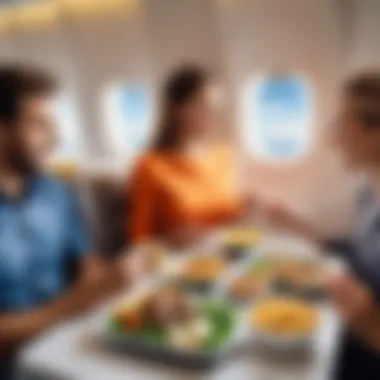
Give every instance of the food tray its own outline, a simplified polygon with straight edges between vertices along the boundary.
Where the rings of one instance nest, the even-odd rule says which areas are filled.
[[[314,331],[306,334],[277,334],[261,330],[250,321],[252,311],[268,298],[274,297],[268,294],[259,298],[248,308],[244,309],[242,322],[241,333],[244,337],[244,344],[257,348],[270,355],[275,355],[296,356],[300,353],[312,350],[315,346],[319,334],[325,322],[324,317],[324,308],[319,305],[314,305],[313,307],[317,314],[317,319]]]
[[[176,282],[181,289],[187,292],[213,299],[223,299],[225,288],[225,284],[238,273],[242,271],[245,265],[244,261],[231,262],[225,259],[217,247],[214,250],[191,253],[183,255],[179,259],[173,258],[173,263],[169,265],[169,260],[167,261],[166,270],[161,272],[158,276],[161,280]],[[202,282],[197,280],[192,281],[191,279],[187,280],[181,276],[181,272],[183,272],[187,264],[192,260],[196,260],[204,257],[219,257],[225,261],[227,266],[226,270],[218,277],[215,280]],[[171,270],[167,269],[171,266]]]
[[[240,325],[239,316],[237,313],[235,321],[236,325],[231,334],[218,348],[207,350],[187,350],[178,348],[161,343],[149,341],[125,332],[121,333],[111,328],[110,325],[115,308],[119,304],[123,302],[132,302],[150,293],[152,290],[165,285],[166,283],[160,280],[154,282],[146,283],[125,297],[116,299],[98,318],[97,329],[104,344],[112,349],[127,353],[132,356],[143,357],[169,365],[175,365],[183,368],[200,370],[212,368],[227,357],[236,343],[237,338],[238,328]]]
[[[236,346],[243,343],[270,347],[281,350],[310,347],[314,341],[313,337],[285,339],[281,337],[261,333],[248,323],[248,311],[259,301],[260,297],[242,305],[230,305],[238,310],[238,314],[235,331],[221,346],[213,350],[186,350],[160,343],[156,344],[126,333],[121,334],[109,328],[109,323],[115,304],[112,309],[108,308],[100,319],[98,327],[103,341],[109,347],[132,355],[146,358],[170,365],[174,365],[184,368],[201,370],[211,368],[227,358]],[[140,287],[123,298],[127,302],[137,296],[148,292],[176,279],[178,273],[188,261],[194,258],[206,255],[219,255],[218,248],[214,249],[199,249],[195,252],[183,253],[176,255],[171,254],[166,261],[160,272],[155,274],[152,279],[145,281]],[[247,261],[243,260],[229,263],[229,268],[224,275],[217,279],[215,291],[211,293],[213,299],[218,299],[226,302],[226,289],[231,280],[244,273],[247,269]],[[273,257],[269,252],[279,252],[276,246],[270,246],[258,247],[258,254],[248,262],[249,267],[267,257]],[[296,252],[295,257],[305,257],[303,252]],[[281,246],[283,251],[294,251],[289,247]],[[273,288],[269,292],[273,295]],[[315,257],[313,254],[306,257]],[[117,302],[121,301],[120,296]]]
[[[104,336],[105,343],[110,347],[127,353],[133,356],[147,358],[164,364],[177,366],[182,368],[203,370],[212,368],[227,357],[229,352],[229,346],[217,351],[209,352],[200,352],[182,351],[166,346],[157,346],[151,345],[147,342],[132,337],[120,336],[116,334],[106,333]]]
[[[248,307],[254,303],[256,299],[265,295],[273,291],[268,280],[268,286],[263,286],[261,290],[259,290],[253,294],[248,296],[244,295],[239,297],[231,294],[231,287],[234,282],[245,277],[254,277],[254,274],[250,273],[256,265],[259,266],[264,259],[257,257],[252,260],[245,262],[227,277],[222,283],[220,292],[225,300],[233,305],[238,308],[243,309]]]
[[[262,239],[260,236],[264,235],[262,229],[255,226],[241,225],[222,229],[215,234],[213,239],[213,243],[218,249],[223,257],[232,263],[248,261],[255,257],[258,252],[258,248]],[[234,236],[242,234],[248,236],[250,232],[256,236],[254,238],[255,242],[249,241],[244,242],[245,236],[242,237],[243,241],[229,241],[228,235],[233,240]]]
[[[264,244],[261,248],[260,256],[264,263],[266,261],[270,264],[271,261],[280,261],[284,263],[288,262],[311,264],[318,271],[320,266],[320,275],[316,274],[316,283],[304,281],[303,279],[298,285],[296,279],[288,279],[287,275],[283,276],[279,275],[274,277],[271,286],[271,291],[276,294],[287,296],[294,296],[309,301],[319,302],[326,300],[326,293],[323,284],[323,273],[330,270],[331,265],[330,261],[323,257],[321,252],[311,245],[293,240],[279,239]],[[291,275],[290,278],[295,277]]]

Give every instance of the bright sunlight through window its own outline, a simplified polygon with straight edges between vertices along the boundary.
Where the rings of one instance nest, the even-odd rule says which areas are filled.
[[[309,150],[313,118],[313,102],[310,84],[305,78],[295,75],[274,75],[272,76],[257,77],[250,80],[244,89],[243,98],[243,140],[250,151],[262,158],[272,160],[290,160],[298,158]]]
[[[112,149],[117,153],[129,156],[133,156],[139,153],[146,145],[149,138],[152,115],[152,104],[150,92],[145,87],[138,84],[132,84],[130,85],[109,87],[106,91],[104,100],[105,124],[112,145]]]

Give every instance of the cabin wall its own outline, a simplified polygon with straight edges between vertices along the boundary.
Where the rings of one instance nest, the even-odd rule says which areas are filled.
[[[245,182],[249,187],[268,196],[288,203],[307,215],[327,231],[338,233],[348,228],[353,204],[353,192],[357,181],[342,167],[336,154],[332,152],[328,138],[329,126],[333,117],[338,85],[347,72],[378,63],[380,56],[377,15],[380,11],[380,3],[375,0],[285,0],[143,0],[131,2],[124,10],[102,17],[83,18],[63,8],[59,23],[46,28],[0,33],[0,59],[28,62],[46,67],[57,75],[67,90],[72,93],[76,101],[83,132],[83,162],[89,171],[120,166],[119,175],[123,175],[126,166],[113,154],[112,145],[101,115],[101,92],[111,82],[145,81],[156,91],[163,78],[177,65],[189,61],[198,62],[211,68],[219,75],[228,91],[229,103],[226,113],[229,126],[227,131],[239,147],[240,104],[242,87],[252,75],[275,71],[299,72],[307,76],[314,88],[316,109],[312,143],[308,154],[293,163],[266,163],[249,154]]]

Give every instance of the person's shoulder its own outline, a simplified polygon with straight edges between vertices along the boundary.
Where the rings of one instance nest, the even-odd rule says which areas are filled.
[[[218,143],[213,146],[212,149],[213,154],[220,160],[223,162],[228,163],[233,161],[235,156],[235,152],[232,146],[226,143]]]
[[[158,158],[157,154],[154,152],[146,152],[144,153],[143,153],[136,158],[136,166],[143,167],[150,167]]]
[[[214,153],[221,155],[230,155],[232,154],[234,150],[232,146],[230,144],[223,142],[216,142],[211,148]]]
[[[66,186],[62,180],[55,176],[50,174],[40,174],[36,179],[38,185],[47,188],[52,189],[50,190],[62,191]]]
[[[144,153],[138,157],[136,159],[134,167],[134,172],[139,174],[144,173],[144,174],[153,173],[160,167],[160,165],[164,160],[164,159],[163,155],[157,152],[148,152]]]
[[[48,174],[40,175],[38,179],[39,186],[42,190],[54,195],[58,197],[67,198],[72,198],[74,190],[73,189],[74,186],[71,186],[68,182],[61,179],[56,176]]]

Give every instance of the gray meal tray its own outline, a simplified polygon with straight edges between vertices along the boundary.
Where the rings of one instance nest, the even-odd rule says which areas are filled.
[[[163,364],[172,365],[186,369],[193,370],[206,370],[212,368],[228,357],[231,350],[230,344],[227,343],[225,347],[215,351],[205,351],[201,352],[191,351],[183,351],[167,346],[155,345],[143,340],[124,335],[120,335],[108,332],[104,336],[104,340],[106,345],[113,349],[125,352],[133,356],[147,358],[159,362]]]

